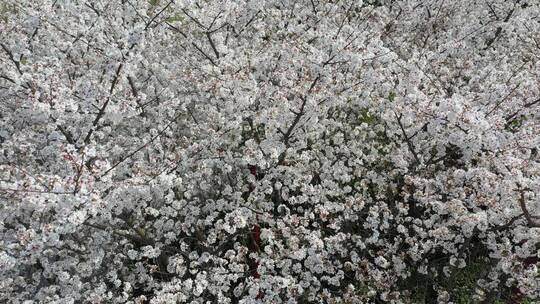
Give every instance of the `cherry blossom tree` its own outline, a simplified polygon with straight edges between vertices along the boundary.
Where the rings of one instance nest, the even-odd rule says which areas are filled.
[[[475,300],[491,302],[502,295],[540,299],[540,59],[540,2],[529,0],[398,0],[345,1],[335,0],[2,0],[0,12],[0,302],[17,303],[415,303],[418,286],[427,286],[422,301],[455,302],[455,294],[440,282],[472,264],[481,263],[483,269],[476,283]]]

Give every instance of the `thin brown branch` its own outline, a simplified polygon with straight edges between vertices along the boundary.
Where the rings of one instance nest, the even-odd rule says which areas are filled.
[[[509,222],[503,225],[499,226],[492,227],[490,230],[495,231],[500,231],[505,230],[509,228],[518,220],[524,216],[524,214],[521,214],[516,216],[512,218],[511,218]]]
[[[520,113],[523,109],[532,107],[533,106],[538,103],[540,103],[540,98],[537,99],[524,105],[522,106],[524,107],[516,111],[510,115],[509,114],[506,118],[507,123],[511,122],[512,119]]]
[[[485,45],[484,50],[486,50],[490,48],[493,44],[499,37],[502,33],[502,26],[498,26],[496,30],[494,36],[486,42],[486,47]],[[504,20],[505,23],[508,22],[515,10],[515,4],[514,7],[507,15]]]
[[[159,132],[147,142],[135,150],[128,154],[108,169],[100,176],[96,179],[99,180],[105,176],[119,165],[136,154],[137,153],[145,148],[153,142],[158,138],[163,135],[166,130],[173,124],[182,113],[180,113],[175,117]]]
[[[214,42],[211,37],[211,34],[208,32],[206,32],[206,35],[208,39],[213,51],[214,51],[215,54],[218,59],[220,58],[220,54],[217,49]]]
[[[74,193],[73,192],[53,191],[44,190],[32,189],[22,189],[4,188],[0,188],[0,192],[27,193],[35,193],[46,194],[65,195],[74,195]]]
[[[519,89],[520,84],[518,84],[512,88],[510,92],[495,105],[486,115],[486,117],[487,117],[493,113],[493,112],[499,108],[501,104],[507,100],[517,89],[518,87]]]
[[[139,97],[139,93],[133,77],[129,76],[127,76],[128,83],[131,89],[132,93],[135,98],[135,102],[137,103],[137,107],[141,110],[141,114],[140,115],[144,117],[146,114],[144,110],[144,106],[140,103]]]
[[[91,137],[99,122],[105,113],[105,111],[111,99],[111,96],[117,84],[123,66],[122,62],[118,67],[109,90],[109,95],[103,105],[100,109],[93,122],[91,128],[87,134],[83,142],[87,145],[90,141]]]
[[[260,12],[260,9],[258,12],[253,15],[250,19],[240,30],[237,34],[234,35],[237,37],[238,37],[255,19]]]
[[[286,147],[288,147],[290,138],[295,128],[298,124],[300,120],[304,113],[305,106],[307,102],[307,97],[312,91],[320,79],[321,75],[318,75],[313,81],[305,95],[307,96],[301,96],[300,98],[302,101],[300,108],[298,112],[291,110],[292,113],[296,115],[293,121],[286,131],[279,129],[278,130],[282,135],[283,140]],[[286,155],[286,151],[282,152],[278,159],[278,166],[284,162]]]
[[[207,28],[200,22],[195,18],[190,15],[185,9],[181,9],[184,14],[193,21],[199,26],[204,29],[206,30]]]
[[[160,10],[146,25],[144,29],[145,32],[153,22],[173,3],[173,0],[170,0],[167,5]]]
[[[192,45],[207,59],[213,64],[211,65],[217,66],[217,65],[212,58],[201,49],[198,45],[193,42],[192,41]]]
[[[98,224],[86,222],[84,222],[83,225],[104,231],[109,231],[109,229],[111,230],[113,234],[123,237],[135,242],[146,245],[152,245],[153,243],[150,239],[141,237],[140,235],[135,235],[125,232],[121,230],[115,229]]]
[[[408,137],[408,136],[403,125],[401,121],[402,115],[399,115],[399,116],[394,112],[396,118],[399,126],[402,132],[403,136],[404,139],[407,145],[409,150],[413,156],[417,165],[420,164],[420,160],[417,153],[413,143],[412,142],[410,137]]]
[[[515,191],[517,191],[520,193],[519,202],[520,207],[527,222],[530,228],[531,227],[540,227],[540,222],[535,220],[539,218],[540,218],[539,216],[535,216],[531,215],[526,205],[525,194],[525,192],[530,189],[519,189]]]
[[[12,52],[2,43],[0,43],[0,47],[6,52],[9,58],[12,62],[16,68],[19,74],[22,75],[23,73],[20,66],[20,62],[15,59]]]

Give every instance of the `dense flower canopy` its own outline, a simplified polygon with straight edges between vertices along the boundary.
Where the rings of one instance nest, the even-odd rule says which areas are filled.
[[[420,285],[424,287],[424,300],[455,301],[455,294],[440,282],[474,264],[483,265],[476,283],[476,300],[493,301],[504,289],[534,300],[540,297],[540,67],[540,2],[529,0],[401,0],[395,1],[281,0],[1,0],[0,11],[0,303],[415,303]]]

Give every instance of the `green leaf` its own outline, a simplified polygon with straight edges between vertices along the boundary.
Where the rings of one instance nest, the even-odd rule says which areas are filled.
[[[165,22],[171,23],[178,22],[183,23],[184,19],[185,20],[184,16],[183,16],[179,14],[175,14],[177,15],[171,16],[165,19],[167,21]]]
[[[372,124],[377,119],[371,114],[370,114],[368,109],[366,108],[364,109],[362,109],[359,116],[359,122],[361,123]]]
[[[513,132],[515,132],[519,130],[519,129],[527,119],[528,118],[524,115],[522,115],[510,121],[506,124],[506,130]]]
[[[390,92],[388,96],[388,100],[391,102],[392,102],[394,101],[396,96],[395,92]]]

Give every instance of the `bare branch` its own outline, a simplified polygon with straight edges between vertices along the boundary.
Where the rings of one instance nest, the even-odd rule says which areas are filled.
[[[184,14],[193,21],[197,24],[197,25],[206,30],[207,28],[200,22],[195,18],[193,17],[189,14],[188,13],[185,9],[181,9]]]
[[[213,64],[211,65],[217,66],[217,65],[212,58],[201,49],[198,45],[193,42],[192,41],[192,45],[207,59]]]
[[[182,113],[180,113],[174,117],[165,127],[147,142],[135,150],[128,154],[123,158],[117,162],[107,170],[100,176],[96,179],[99,180],[105,176],[119,165],[137,153],[145,148],[153,142],[158,138],[163,135],[166,130],[179,118]]]
[[[260,12],[260,9],[258,12],[253,15],[250,19],[240,30],[235,36],[237,37],[252,23]],[[234,30],[234,27],[233,28]]]
[[[140,235],[134,235],[123,231],[118,229],[113,229],[113,228],[101,225],[100,224],[90,223],[87,221],[83,223],[83,225],[104,231],[109,231],[109,229],[111,230],[113,234],[123,237],[135,242],[146,245],[152,245],[153,243],[150,239],[141,237]]]
[[[537,99],[524,105],[523,104],[523,108],[516,111],[510,115],[509,115],[505,118],[507,122],[508,123],[523,110],[523,109],[532,107],[533,106],[538,103],[540,103],[540,98]]]
[[[401,121],[402,115],[400,114],[399,116],[394,112],[396,118],[399,126],[402,132],[403,136],[404,139],[407,144],[409,150],[413,156],[417,165],[420,164],[420,160],[413,144],[410,137],[408,137],[408,136],[403,125]]]
[[[509,228],[518,220],[524,216],[524,214],[521,214],[516,216],[512,218],[511,218],[509,222],[503,225],[494,227],[489,230],[496,231],[501,231]]]
[[[206,35],[215,54],[218,59],[220,58],[220,54],[217,49],[211,37],[211,34],[208,32],[206,32]]]
[[[487,117],[492,114],[495,110],[499,108],[499,106],[509,98],[515,91],[520,85],[521,84],[518,84],[512,88],[510,92],[495,105],[486,115],[486,117]]]
[[[173,0],[172,0],[168,2],[168,4],[159,11],[146,25],[144,29],[145,32],[153,22],[173,3]]]
[[[127,79],[131,89],[132,93],[135,98],[135,102],[137,103],[137,107],[141,110],[141,116],[146,116],[146,113],[144,109],[144,106],[140,103],[138,90],[135,84],[133,77],[129,76],[127,76]]]
[[[540,221],[537,221],[537,219],[540,219],[540,216],[537,216],[531,215],[526,205],[525,196],[525,191],[531,190],[526,188],[525,189],[521,189],[515,190],[520,193],[519,201],[520,207],[527,222],[530,228],[531,227],[540,227]]]
[[[484,51],[485,50],[489,49],[494,42],[498,39],[502,32],[502,28],[500,25],[496,30],[494,36],[486,42],[486,46],[484,47]],[[507,15],[504,20],[504,22],[508,22],[515,10],[515,4],[514,7]]]
[[[0,43],[0,47],[6,52],[9,58],[12,62],[16,68],[19,74],[22,75],[23,73],[20,67],[20,62],[15,59],[12,52],[2,43]]]
[[[99,122],[105,113],[105,111],[111,99],[111,96],[109,96],[106,100],[103,105],[100,109],[92,124],[91,128],[87,134],[84,140],[84,143],[87,144],[90,142],[91,137]],[[114,78],[113,79],[111,86],[109,90],[109,95],[111,95],[112,94],[115,88],[119,78],[123,65],[123,63],[121,63],[118,67]]]

